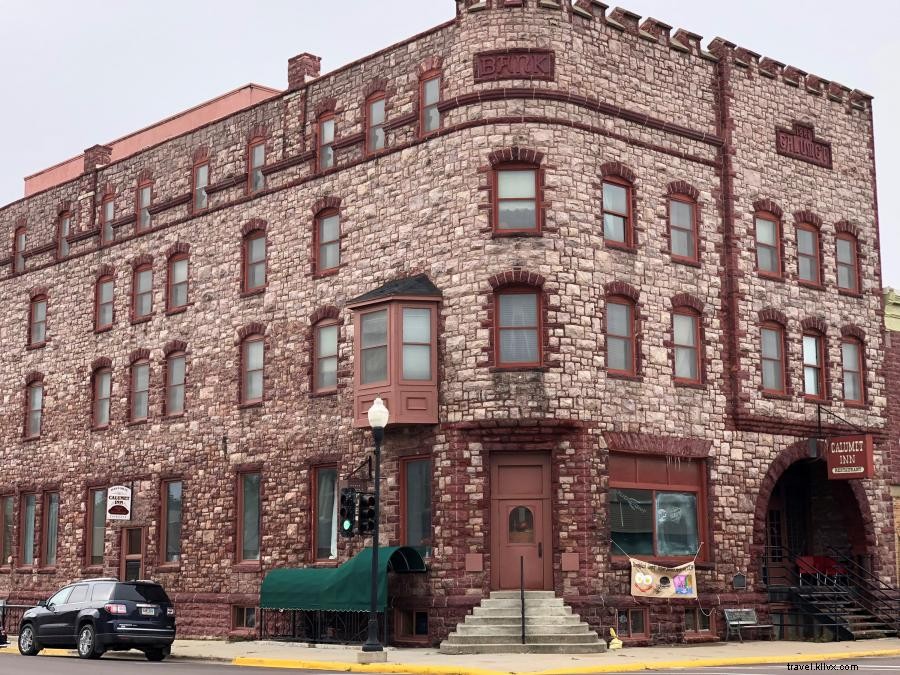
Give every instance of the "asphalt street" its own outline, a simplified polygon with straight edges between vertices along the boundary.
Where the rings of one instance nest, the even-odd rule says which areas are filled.
[[[856,673],[862,675],[900,675],[900,657],[889,658],[862,658],[854,660],[796,664],[794,670],[787,664],[748,666],[716,667],[670,670],[654,670],[640,671],[647,673],[668,673],[680,675],[822,675],[829,673]],[[634,675],[634,671],[630,673],[615,673],[603,675]]]

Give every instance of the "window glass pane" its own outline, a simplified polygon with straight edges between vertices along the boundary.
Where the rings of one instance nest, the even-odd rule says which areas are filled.
[[[321,468],[316,471],[316,559],[336,559],[337,537],[336,519],[337,499],[336,490],[337,470],[333,468]]]
[[[440,77],[435,77],[428,80],[424,83],[424,105],[431,105],[439,101],[440,91]]]
[[[91,547],[90,545],[91,557],[91,565],[98,565],[103,563],[105,543],[104,541],[106,525],[106,489],[93,490],[91,494],[92,498]]]
[[[538,361],[538,338],[536,329],[501,329],[500,334],[500,361],[505,364],[518,363],[534,363]]]
[[[776,250],[772,248],[757,247],[758,264],[761,271],[770,272],[778,272],[779,264]]]
[[[143,270],[138,273],[137,278],[137,289],[138,293],[146,293],[152,290],[152,270]]]
[[[820,362],[819,338],[815,336],[803,336],[803,359],[805,364],[814,365],[818,366]]]
[[[265,263],[253,263],[248,269],[248,273],[247,284],[249,289],[259,289],[265,285]]]
[[[648,490],[610,488],[610,525],[615,554],[619,554],[623,551],[629,554],[638,554],[653,555],[653,507],[652,492]]]
[[[781,356],[782,342],[780,331],[772,329],[763,328],[761,332],[762,340],[762,357],[780,360]]]
[[[188,278],[188,263],[187,259],[182,259],[175,261],[172,265],[172,282],[175,284],[186,282]]]
[[[693,380],[698,380],[699,378],[697,359],[697,350],[693,348],[681,347],[676,347],[675,352],[675,376],[678,378]]]
[[[403,345],[403,371],[402,375],[405,380],[431,380],[431,347],[428,345]]]
[[[47,500],[46,506],[47,510],[46,519],[46,550],[44,554],[44,563],[47,567],[56,565],[58,534],[59,506],[59,493],[51,493]]]
[[[508,543],[534,543],[535,532],[533,512],[528,507],[522,506],[517,506],[510,511],[508,519]]]
[[[622,243],[625,242],[625,218],[609,214],[604,214],[604,237],[609,240]]]
[[[362,353],[362,365],[361,382],[365,384],[387,380],[387,367],[388,355],[387,346],[364,349]]]
[[[319,264],[320,270],[326,270],[338,267],[340,263],[340,251],[339,244],[336,242],[320,246]]]
[[[842,263],[848,264],[852,264],[853,260],[853,246],[851,241],[844,239],[836,239],[837,255],[837,260]]]
[[[247,342],[245,347],[246,361],[246,369],[250,371],[260,370],[263,368],[264,352],[264,344],[262,340],[253,340]]]
[[[526,170],[506,171],[502,170],[498,172],[498,197],[501,199],[534,199],[536,194],[536,172],[533,170]]]
[[[324,145],[333,142],[334,139],[335,123],[334,119],[328,119],[320,123],[320,145]]]
[[[631,635],[643,635],[646,633],[645,628],[645,615],[643,610],[629,610],[630,628]]]
[[[686,346],[696,346],[696,317],[687,315],[673,314],[674,336],[675,344]]]
[[[361,320],[361,344],[363,348],[383,345],[387,344],[387,334],[388,328],[387,323],[388,313],[386,309],[381,311],[373,312],[362,315]]]
[[[861,381],[859,373],[846,371],[844,374],[844,398],[849,401],[862,401],[861,388]]]
[[[671,223],[674,227],[684,229],[693,230],[694,224],[694,218],[693,213],[694,209],[694,205],[690,203],[674,200],[670,200],[670,213]]]
[[[627,196],[627,189],[623,186],[611,183],[603,182],[603,210],[606,212],[613,212],[621,214],[628,214]]]
[[[370,126],[374,126],[382,124],[385,119],[385,99],[380,99],[370,103],[369,114],[369,122]]]
[[[265,144],[261,143],[260,144],[254,145],[252,151],[252,165],[254,168],[259,167],[263,165],[265,160]]]
[[[537,306],[538,302],[536,293],[504,293],[499,295],[499,326],[503,328],[524,326],[533,327],[537,325]]]
[[[113,281],[105,281],[101,283],[99,295],[101,303],[107,303],[113,300]]]
[[[858,344],[850,342],[844,342],[842,345],[842,352],[843,368],[846,370],[855,371],[859,371],[859,349]]]
[[[780,361],[765,360],[762,362],[763,374],[763,388],[771,390],[780,391],[784,389],[783,376],[783,367]]]
[[[264,236],[259,236],[250,240],[249,245],[249,260],[251,263],[264,261],[266,256],[266,240]]]
[[[149,364],[139,364],[134,366],[134,371],[133,375],[134,379],[134,389],[137,391],[144,391],[148,389],[149,385]]]
[[[30,410],[34,411],[42,409],[43,389],[42,385],[38,384],[32,385],[29,389],[30,399]]]
[[[103,399],[109,399],[111,392],[111,373],[107,371],[100,371],[97,377],[97,397]]]
[[[440,114],[436,106],[425,108],[424,121],[425,131],[434,131],[440,127]]]
[[[804,393],[811,396],[818,396],[820,392],[819,381],[819,372],[817,368],[811,367],[804,367]]]
[[[617,337],[608,337],[607,342],[607,369],[614,370],[631,372],[633,368],[632,347],[632,342],[628,339]]]
[[[855,281],[853,273],[853,268],[842,264],[838,266],[838,281],[839,287],[846,289],[855,289]]]
[[[320,390],[324,389],[335,388],[337,381],[337,357],[326,357],[318,360],[316,388]]]
[[[183,384],[185,373],[185,360],[184,356],[171,356],[168,361],[168,375],[170,385],[178,385]]]
[[[255,473],[251,474],[243,474],[241,478],[242,484],[242,535],[241,560],[258,560],[260,552],[259,532],[260,518],[260,474]]]
[[[33,316],[33,320],[40,322],[46,320],[46,303],[45,299],[34,303]]]
[[[246,400],[258,400],[262,398],[263,390],[263,376],[262,371],[254,371],[252,372],[248,372],[245,377],[245,387],[244,391]]]
[[[797,229],[798,245],[798,251],[800,254],[811,255],[815,254],[815,236],[813,232],[803,229]]]
[[[431,517],[431,461],[427,459],[410,461],[405,463],[405,485],[406,489],[405,500],[406,511],[405,515],[406,535],[405,545],[416,547],[420,553],[427,556],[431,554],[431,532],[432,528]]]
[[[403,308],[403,341],[406,343],[426,343],[430,344],[431,338],[431,310],[426,308]]]
[[[620,335],[624,337],[631,337],[631,307],[617,302],[610,302],[606,307],[606,331],[611,335]]]
[[[320,166],[323,168],[331,168],[334,164],[334,151],[332,145],[328,145],[320,148]]]
[[[776,223],[772,221],[762,218],[756,218],[756,238],[759,243],[766,244],[773,247],[777,245],[776,236]]]
[[[815,259],[801,255],[798,260],[799,264],[799,275],[802,280],[809,281],[817,281],[816,266]]]
[[[208,186],[209,166],[205,164],[197,168],[196,175],[196,186],[199,188]]]
[[[318,329],[317,351],[317,357],[329,357],[337,354],[338,334],[338,325],[331,325],[322,327]]]
[[[695,248],[693,232],[688,230],[672,229],[671,233],[672,251],[673,255],[689,258],[694,258],[696,253]]]
[[[499,209],[497,229],[507,229],[511,230],[524,229],[536,229],[536,214],[535,203],[531,201],[518,200],[512,201],[505,201],[501,200],[498,205]]]
[[[320,242],[330,242],[338,239],[340,235],[340,215],[333,215],[320,219]]]
[[[658,492],[656,496],[656,522],[658,555],[696,555],[699,546],[696,495],[689,493]]]
[[[166,484],[166,540],[165,562],[175,562],[180,561],[182,516],[182,481],[171,481]]]
[[[36,495],[30,494],[23,497],[23,524],[24,528],[23,535],[23,539],[22,562],[26,565],[30,565],[34,563],[35,545],[35,523]]]
[[[13,497],[9,496],[0,499],[0,516],[2,516],[2,530],[3,538],[0,544],[0,565],[5,565],[12,551],[13,517]]]

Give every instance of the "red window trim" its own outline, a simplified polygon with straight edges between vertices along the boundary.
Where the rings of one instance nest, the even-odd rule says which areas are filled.
[[[702,347],[703,343],[702,315],[695,310],[687,307],[678,307],[672,311],[672,334],[673,376],[673,380],[675,384],[703,384],[704,380]],[[689,316],[693,320],[695,344],[693,348],[695,353],[697,378],[692,378],[680,377],[676,375],[675,355],[677,348],[691,348],[687,345],[679,345],[675,340],[674,326],[675,316]]]
[[[443,115],[440,111],[439,107],[443,99],[443,88],[444,82],[443,71],[440,69],[432,69],[422,74],[419,79],[418,105],[419,109],[418,122],[418,131],[417,135],[420,137],[435,133],[443,128]],[[438,101],[430,106],[425,106],[425,87],[426,83],[434,79],[438,79]],[[428,107],[434,107],[438,109],[439,121],[437,129],[431,130],[425,130],[425,124],[426,112]]]
[[[334,168],[337,164],[334,144],[337,138],[337,118],[335,112],[326,112],[318,117],[316,124],[316,168],[317,172],[323,172]],[[322,143],[322,125],[329,120],[334,120],[333,131],[333,137],[331,143]],[[330,146],[332,150],[332,162],[330,166],[322,166],[323,156],[322,149]]]
[[[268,282],[268,244],[266,230],[258,229],[247,233],[242,240],[242,255],[241,278],[242,295],[246,296],[261,293],[267,288]],[[262,284],[258,286],[250,287],[250,268],[251,264],[262,264],[264,273],[264,280]],[[264,243],[264,256],[261,262],[252,263],[250,259],[250,250],[252,242],[258,239],[262,239]]]
[[[7,498],[10,500],[11,508],[14,515],[15,511],[15,493],[6,493],[0,492],[0,548],[2,548],[2,542],[8,535],[10,543],[10,556],[16,543],[13,538],[14,531],[6,532],[5,525],[6,520],[4,511]],[[0,560],[0,568],[4,568],[8,570],[12,565],[4,558]]]
[[[108,490],[108,486],[104,485],[92,485],[87,488],[85,531],[85,546],[84,559],[83,563],[85,568],[94,569],[100,567],[103,563],[97,564],[92,562],[93,535],[93,523],[94,501],[93,497],[95,492]],[[104,560],[105,558],[105,537],[109,529],[108,525],[104,526]],[[106,495],[108,501],[108,491]]]
[[[31,349],[36,349],[44,347],[48,341],[49,298],[47,294],[42,293],[31,298],[29,302],[29,312],[27,330],[27,347]],[[44,339],[40,341],[33,341],[33,330],[36,323],[34,316],[36,305],[41,302],[45,302],[45,317],[43,322],[44,326]]]
[[[150,419],[150,393],[151,389],[150,385],[151,373],[149,359],[138,359],[130,364],[128,374],[129,374],[128,397],[128,409],[129,421],[131,424],[145,422]],[[146,393],[147,395],[147,408],[145,416],[141,417],[136,417],[134,407],[135,402],[134,397],[135,393],[140,393],[136,388],[135,369],[140,366],[146,366],[148,372]]]
[[[753,227],[756,267],[757,272],[759,276],[770,279],[780,280],[784,280],[784,258],[783,235],[783,226],[782,219],[772,212],[764,211],[755,211],[753,218]],[[775,223],[775,234],[776,240],[775,247],[775,257],[778,267],[777,272],[772,272],[762,269],[759,264],[759,250],[760,246],[757,234],[757,219],[761,218]]]
[[[828,399],[828,384],[827,373],[828,371],[826,357],[827,353],[826,340],[825,336],[820,332],[812,330],[805,330],[802,334],[803,337],[815,337],[817,341],[819,364],[817,368],[819,372],[819,387],[820,391],[813,395],[806,392],[806,383],[805,372],[808,365],[806,361],[805,354],[801,339],[801,348],[803,383],[803,395],[804,399],[812,401],[823,401]]]
[[[341,243],[343,237],[343,224],[340,209],[334,208],[329,208],[318,212],[314,219],[313,246],[313,259],[314,275],[318,276],[336,273],[343,264],[342,258]],[[332,267],[322,268],[320,260],[320,251],[323,244],[333,243],[337,241],[338,247],[338,264]],[[321,221],[332,216],[338,216],[338,236],[336,240],[320,241]]]
[[[12,264],[13,274],[23,273],[25,270],[25,249],[27,245],[27,228],[23,225],[16,228],[13,235],[12,255],[11,260]]]
[[[191,212],[195,214],[201,213],[209,209],[209,195],[207,190],[211,183],[211,166],[207,157],[193,163],[191,171]],[[202,206],[198,206],[197,194],[198,192],[198,183],[197,179],[199,171],[205,165],[207,168],[206,185],[202,188],[205,192],[205,204]]]
[[[605,346],[604,348],[607,374],[613,376],[634,377],[638,375],[637,368],[638,357],[637,356],[638,347],[637,342],[637,303],[631,299],[624,296],[610,296],[606,298],[607,311],[604,317],[604,328]],[[611,304],[626,306],[629,310],[631,331],[630,339],[631,345],[631,368],[627,370],[615,369],[609,368],[608,364],[609,346],[609,329],[608,306]],[[613,335],[613,337],[625,339],[625,336]]]
[[[171,568],[180,567],[180,556],[178,561],[166,561],[167,545],[167,527],[168,521],[167,517],[169,508],[168,499],[168,485],[172,483],[181,483],[182,487],[182,525],[184,521],[183,515],[184,513],[184,480],[179,477],[169,477],[160,481],[160,528],[158,558],[160,567]]]
[[[687,607],[685,611],[684,631],[686,635],[694,636],[701,635],[716,635],[715,609],[710,608],[708,616],[702,607]],[[687,625],[687,615],[695,615],[695,621],[696,630],[688,630]],[[709,629],[703,629],[700,627],[701,623],[700,618],[701,614],[709,619]]]
[[[110,427],[112,420],[112,387],[113,383],[112,378],[112,371],[111,367],[102,366],[94,369],[92,373],[91,382],[91,388],[92,392],[90,417],[92,430],[102,430]],[[96,407],[98,402],[103,399],[98,399],[98,383],[99,377],[104,374],[108,374],[110,379],[110,395],[108,399],[108,420],[106,424],[101,425],[97,424],[96,415]]]
[[[100,209],[100,246],[107,246],[115,241],[115,231],[113,225],[115,218],[115,195],[111,194],[107,194],[102,198]],[[112,205],[113,212],[111,219],[107,214],[107,205]]]
[[[30,568],[39,566],[41,552],[39,544],[40,542],[39,529],[40,523],[39,516],[41,512],[39,508],[40,502],[39,493],[35,491],[22,491],[19,496],[18,543],[19,550],[17,563],[19,567],[26,568]],[[33,529],[32,536],[33,541],[32,546],[32,554],[33,558],[32,563],[25,563],[25,520],[26,514],[25,501],[28,496],[34,497],[34,510],[32,528]]]
[[[95,332],[103,332],[111,329],[115,322],[115,286],[114,277],[110,274],[104,274],[98,278],[95,284],[95,315],[94,328]],[[106,283],[112,283],[112,299],[110,303],[112,306],[112,315],[109,324],[100,324],[101,294],[101,286]]]
[[[236,492],[237,496],[235,550],[234,558],[237,565],[256,568],[260,566],[263,556],[263,501],[264,485],[262,467],[241,469],[236,472]],[[258,499],[259,503],[257,524],[259,545],[259,559],[243,559],[243,552],[244,498],[243,477],[249,475],[259,475],[259,486]]]
[[[365,99],[364,108],[364,119],[365,141],[364,149],[366,156],[371,156],[376,155],[388,149],[386,132],[385,128],[387,124],[387,97],[385,91],[378,91],[371,94]],[[382,99],[385,103],[385,108],[384,119],[380,125],[373,125],[371,119],[372,109],[372,105]],[[381,127],[385,136],[384,140],[384,144],[381,148],[371,149],[372,135],[373,131],[377,126]]]
[[[602,178],[600,194],[601,206],[601,225],[603,232],[604,244],[610,247],[628,250],[634,250],[637,245],[634,226],[634,187],[632,183],[625,179],[617,176],[609,175]],[[606,209],[603,198],[603,185],[606,183],[625,188],[626,194],[627,213],[622,213]],[[625,218],[625,240],[623,242],[607,239],[605,229],[605,213]]]
[[[166,354],[164,361],[164,382],[163,415],[166,417],[180,417],[185,414],[187,406],[187,364],[186,351],[180,350],[176,350]],[[182,410],[175,412],[169,411],[169,395],[172,387],[171,378],[172,371],[170,366],[171,360],[181,357],[184,361],[184,382],[180,385],[183,389],[182,404]]]
[[[317,538],[318,524],[318,475],[321,470],[334,469],[336,474],[335,485],[335,499],[339,501],[340,481],[340,476],[337,463],[325,463],[312,466],[310,473],[312,483],[310,493],[312,502],[310,510],[311,516],[311,528],[312,530],[310,540],[312,544],[311,555],[311,561],[314,563],[337,563],[330,558],[322,558],[318,557],[318,542]],[[336,528],[339,524],[335,523]]]
[[[840,292],[858,295],[861,291],[861,280],[860,275],[858,239],[852,234],[848,232],[841,232],[836,235],[835,253],[836,271],[836,283]],[[852,255],[852,270],[851,270],[854,287],[850,288],[846,287],[840,285],[840,276],[839,271],[842,266],[847,265],[838,261],[837,240],[844,240],[850,242]]]
[[[854,337],[844,337],[841,341],[842,350],[841,357],[842,386],[844,401],[847,406],[856,407],[861,407],[866,405],[866,385],[865,368],[864,345],[861,339]],[[859,379],[860,395],[860,399],[849,399],[846,395],[846,376],[847,372],[855,372],[846,370],[843,356],[843,344],[854,344],[857,348],[857,363]]]
[[[72,215],[70,211],[62,211],[57,218],[56,241],[56,259],[61,260],[67,258],[70,253],[70,245],[67,238],[72,232]],[[68,232],[64,234],[63,229],[63,225],[68,219]]]
[[[699,219],[699,207],[696,200],[685,194],[676,193],[668,196],[667,205],[669,244],[669,250],[673,261],[696,264],[700,262]],[[693,256],[687,256],[678,255],[674,253],[672,239],[672,229],[684,230],[684,228],[675,228],[672,222],[671,211],[671,202],[674,201],[690,205],[692,209],[691,228],[691,234],[693,241]]]
[[[135,217],[135,229],[136,233],[140,233],[150,229],[152,226],[152,214],[149,210],[153,203],[153,180],[146,179],[138,182],[136,190]],[[142,223],[142,212],[144,207],[142,205],[142,194],[143,190],[149,188],[150,192],[149,202],[146,207],[148,210],[148,222],[145,227]]]
[[[543,208],[544,208],[542,196],[543,190],[543,170],[540,165],[527,162],[505,162],[496,164],[492,168],[491,182],[492,202],[491,206],[493,215],[492,220],[492,233],[494,237],[532,235],[541,237],[544,227]],[[534,199],[535,211],[535,228],[499,229],[500,210],[499,177],[501,172],[523,172],[533,170],[535,179],[535,195]],[[523,198],[506,199],[502,201],[519,201],[528,202],[533,200]]]
[[[137,323],[150,320],[153,315],[153,269],[151,263],[144,263],[134,268],[132,276],[131,318],[131,323]],[[141,294],[138,291],[138,278],[142,272],[146,272],[150,271],[151,281],[150,289],[147,293],[150,298],[150,307],[146,315],[139,316],[137,313],[138,299]]]
[[[257,333],[252,333],[243,338],[240,343],[240,352],[239,356],[240,368],[239,393],[239,402],[241,406],[249,406],[262,404],[265,400],[265,354],[266,348],[264,335]],[[248,399],[244,390],[247,372],[246,351],[249,344],[255,342],[261,342],[263,346],[262,385],[261,396],[258,398]]]
[[[23,431],[23,439],[36,439],[42,436],[44,416],[45,388],[42,378],[28,383],[25,388],[25,421]],[[30,433],[30,418],[32,410],[31,405],[31,390],[39,387],[41,390],[41,404],[39,409],[39,423],[37,433]]]
[[[787,352],[786,331],[784,326],[776,322],[770,321],[765,321],[760,326],[760,363],[761,371],[760,375],[761,381],[761,391],[765,394],[780,396],[786,395],[788,391],[788,378],[789,374],[787,366]],[[782,386],[781,390],[766,388],[763,373],[763,365],[765,361],[772,361],[774,360],[763,356],[762,347],[762,330],[772,330],[777,332],[781,354],[780,365],[782,376]]]
[[[248,195],[257,193],[266,189],[266,177],[262,170],[266,165],[267,153],[266,138],[261,136],[255,136],[248,142],[247,151],[247,178],[246,191]],[[254,191],[253,184],[253,173],[255,169],[253,165],[254,148],[263,146],[263,161],[258,167],[262,174],[262,186]]]
[[[399,487],[399,526],[400,542],[402,546],[414,546],[408,543],[407,520],[408,520],[407,503],[407,467],[410,463],[418,461],[428,461],[431,463],[432,475],[434,470],[434,463],[431,455],[427,454],[418,454],[400,458]],[[434,497],[434,491],[431,489],[432,501]],[[433,543],[428,546],[433,550]]]
[[[494,291],[494,304],[493,308],[495,320],[494,325],[495,336],[494,343],[494,361],[496,369],[517,369],[542,367],[544,363],[544,353],[545,349],[544,338],[544,302],[542,290],[536,287],[520,285],[516,286],[505,286]],[[518,362],[506,363],[501,358],[501,331],[505,329],[501,326],[500,309],[500,298],[504,295],[518,295],[516,294],[531,295],[536,296],[536,325],[532,327],[519,327],[515,329],[531,328],[536,332],[537,340],[537,360],[532,362]]]
[[[620,631],[619,615],[624,613],[628,617],[627,624],[627,634],[619,633],[621,638],[628,639],[640,639],[650,637],[649,624],[649,613],[647,608],[635,607],[625,608],[616,611],[616,630]],[[632,621],[631,617],[632,613],[639,613],[643,615],[643,620],[644,632],[640,633],[632,633]]]
[[[42,570],[55,569],[59,554],[59,539],[60,510],[62,505],[60,491],[57,489],[50,489],[42,492],[41,499],[41,515],[40,520],[41,530],[39,550],[40,554],[40,563]],[[51,499],[54,494],[57,496],[57,536],[55,561],[51,565],[47,559],[49,548],[49,527],[50,505]]]
[[[797,241],[797,275],[798,283],[806,287],[819,288],[823,288],[822,268],[821,259],[821,235],[818,228],[808,223],[802,223],[797,225],[795,229]],[[801,277],[800,264],[801,258],[810,256],[800,253],[799,242],[801,231],[809,232],[813,235],[814,251],[812,255],[816,279],[814,280],[807,280]]]
[[[318,395],[331,394],[337,392],[337,380],[334,386],[318,388],[319,363],[320,359],[318,354],[319,350],[319,333],[322,328],[334,326],[338,327],[338,332],[337,341],[338,351],[335,355],[336,362],[339,364],[340,329],[341,322],[337,319],[324,319],[313,325],[313,342],[311,358],[313,363],[312,372],[312,393]],[[331,357],[322,357],[325,358],[333,358]]]
[[[166,308],[167,314],[171,314],[183,311],[189,306],[190,278],[190,271],[189,252],[173,253],[168,259],[167,264],[166,297]],[[185,299],[185,303],[180,305],[173,304],[173,294],[172,290],[175,285],[173,282],[173,270],[175,263],[183,260],[187,261],[187,279],[183,282],[186,286]]]

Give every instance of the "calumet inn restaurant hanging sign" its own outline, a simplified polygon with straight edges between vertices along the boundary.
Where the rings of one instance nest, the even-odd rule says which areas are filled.
[[[871,435],[860,434],[825,439],[824,446],[828,472],[828,479],[833,480],[864,479],[873,478],[873,439]]]

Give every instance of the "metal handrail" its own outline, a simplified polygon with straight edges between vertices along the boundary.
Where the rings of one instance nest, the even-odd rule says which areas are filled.
[[[847,586],[858,600],[873,616],[900,631],[900,591],[892,587],[856,561],[833,547],[828,547],[838,562],[845,566],[847,570],[847,578],[855,582]]]

